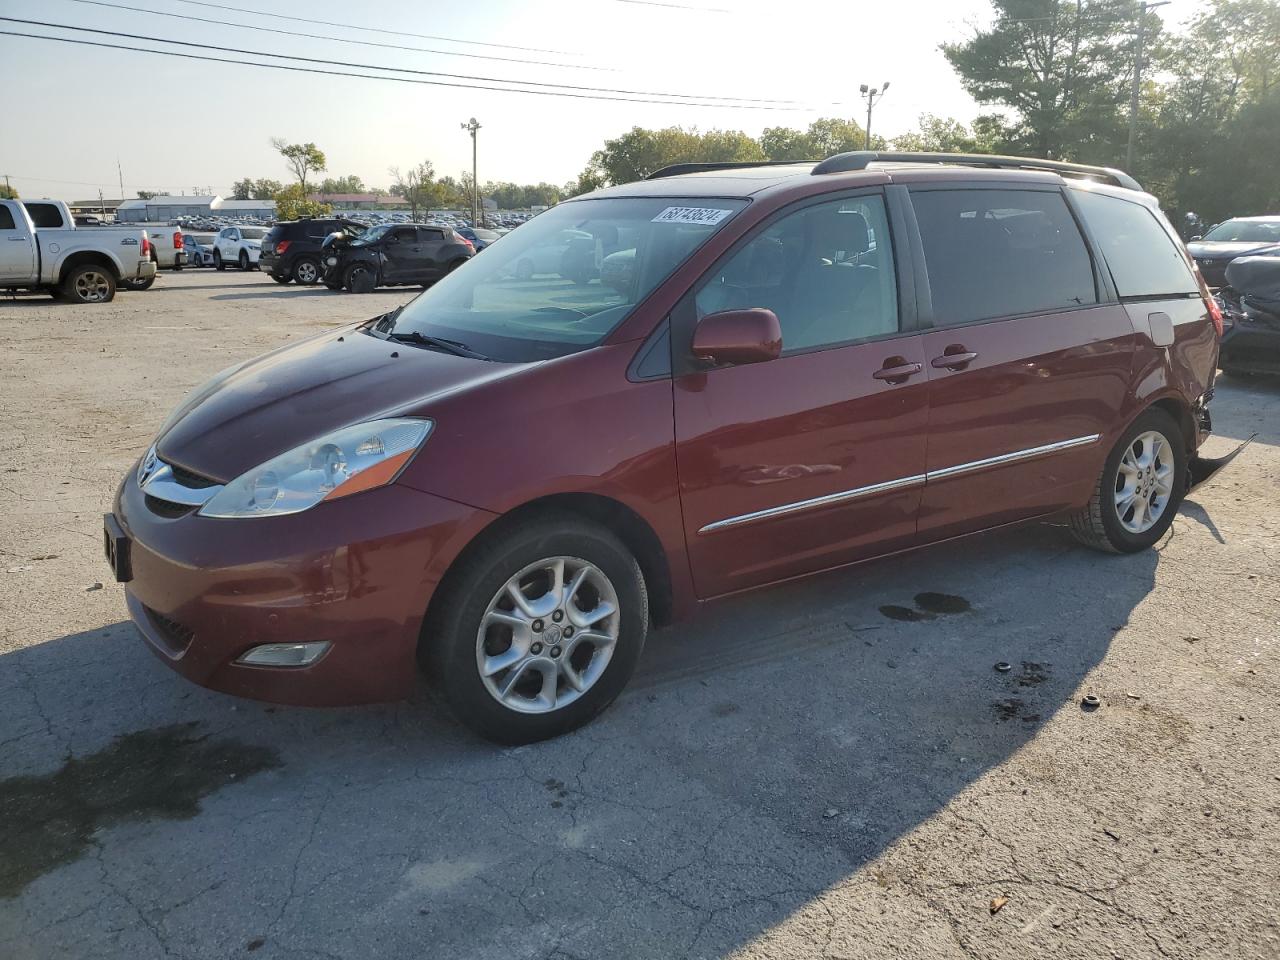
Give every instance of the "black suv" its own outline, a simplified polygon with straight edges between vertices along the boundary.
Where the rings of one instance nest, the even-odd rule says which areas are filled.
[[[338,233],[326,238],[323,245],[324,283],[331,289],[362,293],[371,291],[377,286],[417,285],[428,286],[476,254],[473,245],[447,225],[411,224],[381,224],[353,237],[348,233]]]
[[[261,244],[259,268],[280,283],[287,283],[291,280],[307,285],[314,284],[320,280],[323,272],[321,265],[321,247],[327,235],[340,231],[352,236],[358,235],[366,229],[364,225],[340,218],[307,218],[277,223],[266,235]]]

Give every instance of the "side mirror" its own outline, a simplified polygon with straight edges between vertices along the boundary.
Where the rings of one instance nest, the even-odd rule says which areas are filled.
[[[737,365],[763,362],[778,358],[782,348],[782,335],[778,318],[771,310],[759,308],[715,312],[703,317],[694,331],[692,349],[695,360],[706,365],[728,364]]]

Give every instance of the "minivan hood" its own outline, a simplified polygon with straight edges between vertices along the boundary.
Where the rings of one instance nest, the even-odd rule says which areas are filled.
[[[273,457],[338,428],[382,417],[422,413],[434,399],[518,372],[527,365],[476,360],[383,340],[352,327],[311,339],[262,356],[235,370],[164,432],[158,440],[157,451],[162,460],[224,483]]]

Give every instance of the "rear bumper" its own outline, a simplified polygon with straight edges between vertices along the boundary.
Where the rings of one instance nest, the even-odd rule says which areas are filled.
[[[261,271],[283,276],[287,273],[283,260],[274,254],[260,253],[257,261]]]
[[[149,260],[139,262],[134,279],[141,280],[147,280],[156,276],[158,268],[156,262]]]
[[[347,705],[401,699],[411,694],[416,678],[416,651],[423,618],[436,585],[457,552],[490,521],[492,514],[395,484],[315,508],[316,513],[245,520],[217,520],[189,514],[172,519],[153,512],[130,473],[118,493],[112,514],[128,538],[131,577],[125,585],[129,613],[150,648],[163,662],[194,683],[229,694],[282,703],[316,706]],[[328,640],[330,647],[319,659],[306,667],[265,667],[236,663],[248,649],[266,643],[298,643]]]

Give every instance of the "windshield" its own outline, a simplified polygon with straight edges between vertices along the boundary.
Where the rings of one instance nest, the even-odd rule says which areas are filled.
[[[1280,243],[1280,219],[1263,221],[1253,220],[1229,220],[1217,226],[1204,236],[1204,241],[1230,242]]]
[[[358,234],[358,239],[353,241],[353,245],[363,245],[375,242],[383,237],[391,230],[401,225],[394,223],[384,223],[373,227],[362,233]],[[349,233],[353,232],[348,230]]]
[[[416,333],[457,342],[494,360],[525,362],[569,354],[598,344],[689,255],[747,205],[745,200],[712,198],[685,199],[611,198],[565,202],[536,217],[461,269],[451,273],[405,307],[396,320],[392,333]]]
[[[255,228],[241,228],[241,235],[243,239],[247,239],[260,240],[264,238],[267,232],[265,229]]]

